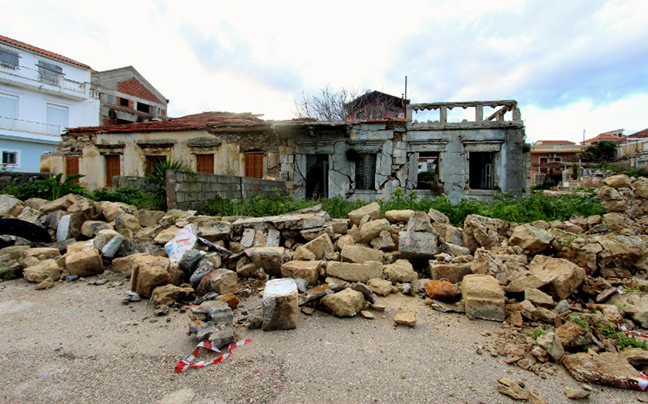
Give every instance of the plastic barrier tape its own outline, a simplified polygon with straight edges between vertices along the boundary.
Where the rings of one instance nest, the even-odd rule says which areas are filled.
[[[198,362],[193,362],[199,354],[200,347],[217,353],[221,353],[223,352],[207,341],[201,342],[196,346],[195,350],[177,363],[174,370],[175,373],[180,373],[189,367],[197,368],[203,368],[212,364],[221,362],[231,355],[233,349],[240,346],[250,343],[252,339],[246,339],[242,341],[237,341],[230,343],[225,354],[209,362],[202,361]]]

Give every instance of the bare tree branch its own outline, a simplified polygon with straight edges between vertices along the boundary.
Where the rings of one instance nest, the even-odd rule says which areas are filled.
[[[295,109],[294,113],[295,117],[303,119],[308,118],[314,119],[320,121],[344,121],[348,119],[349,112],[347,108],[347,104],[362,94],[356,89],[343,87],[336,89],[328,84],[319,90],[319,94],[315,95],[309,95],[302,92],[302,101],[295,101]]]

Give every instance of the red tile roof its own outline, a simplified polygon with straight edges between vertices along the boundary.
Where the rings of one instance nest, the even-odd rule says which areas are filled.
[[[196,130],[208,128],[241,127],[248,127],[266,125],[272,123],[259,118],[260,115],[248,113],[214,112],[204,112],[199,114],[189,115],[177,118],[170,118],[160,121],[153,121],[137,123],[118,125],[94,127],[81,127],[69,129],[67,133],[73,134],[78,133],[98,132],[107,133],[159,132],[163,132],[189,130]]]
[[[540,140],[535,143],[536,144],[540,145],[543,144],[575,144],[575,143],[570,141],[564,140]]]
[[[128,94],[144,99],[152,101],[157,103],[166,104],[166,102],[157,98],[154,94],[135,78],[134,77],[127,80],[119,82],[117,87],[117,91]]]
[[[9,45],[21,48],[35,53],[55,59],[63,62],[77,66],[85,69],[92,70],[92,68],[87,65],[66,57],[22,42],[0,35],[0,43]]]
[[[587,140],[583,142],[580,143],[585,144],[587,144],[593,142],[591,141],[595,141],[594,143],[600,142],[601,141],[605,141],[618,142],[623,140],[625,138],[614,135],[607,134],[610,132],[608,132],[597,135],[596,137]]]
[[[648,129],[643,129],[645,130],[640,131],[628,136],[630,138],[644,138],[648,137]]]

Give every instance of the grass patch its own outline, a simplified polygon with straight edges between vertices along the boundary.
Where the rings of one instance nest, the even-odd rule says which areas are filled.
[[[634,338],[626,336],[623,332],[618,331],[610,324],[606,324],[608,325],[598,327],[602,332],[606,338],[613,339],[617,341],[617,346],[622,350],[628,347],[632,347],[639,348],[646,350],[648,349],[647,346],[646,341],[639,342]]]
[[[589,324],[584,320],[578,316],[577,315],[573,315],[569,317],[569,321],[573,322],[577,324],[586,330],[590,328]]]
[[[567,220],[574,214],[585,216],[607,213],[601,205],[601,200],[592,194],[555,197],[539,193],[515,199],[506,195],[496,197],[493,201],[485,202],[473,199],[465,199],[453,206],[446,194],[433,199],[417,198],[416,193],[405,194],[400,188],[395,190],[390,199],[378,201],[383,213],[389,210],[403,210],[428,211],[433,208],[447,215],[454,226],[462,226],[467,215],[474,214],[496,218],[512,222],[525,223],[541,220],[549,221],[556,220]],[[217,198],[208,202],[199,210],[200,214],[216,216],[251,216],[258,217],[284,214],[318,204],[334,218],[347,218],[350,211],[360,208],[369,203],[362,201],[348,201],[340,197],[317,200],[298,200],[276,194],[272,196],[255,195],[243,201],[232,201],[221,198]]]

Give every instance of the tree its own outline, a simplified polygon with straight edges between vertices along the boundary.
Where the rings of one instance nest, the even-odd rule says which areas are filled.
[[[609,141],[601,141],[594,145],[590,146],[582,152],[580,157],[582,161],[587,162],[597,162],[612,161],[616,159],[617,155],[617,147],[616,143]]]
[[[319,94],[313,96],[303,93],[301,101],[295,101],[295,109],[294,113],[296,118],[304,119],[308,118],[320,121],[344,121],[348,119],[349,112],[346,106],[347,104],[362,94],[357,89],[343,87],[336,89],[327,84],[325,87],[319,89]]]

